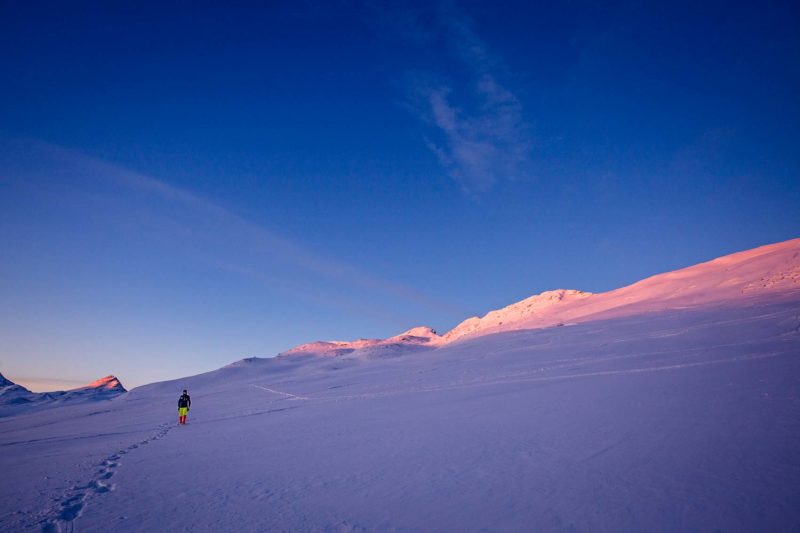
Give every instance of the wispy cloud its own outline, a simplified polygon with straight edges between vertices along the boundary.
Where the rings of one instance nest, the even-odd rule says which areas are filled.
[[[27,143],[30,152],[53,159],[61,171],[80,178],[72,183],[78,184],[91,176],[138,193],[142,198],[140,205],[127,201],[112,215],[120,221],[135,224],[138,234],[148,227],[154,239],[177,249],[195,261],[203,261],[210,266],[300,298],[316,306],[322,306],[407,327],[419,319],[419,315],[402,316],[397,307],[460,316],[465,312],[412,287],[377,276],[349,263],[321,254],[307,246],[250,220],[230,209],[183,188],[177,187],[166,182],[66,148],[36,141]],[[72,195],[80,194],[78,190],[69,189]]]
[[[424,120],[433,127],[425,143],[432,150],[448,173],[467,193],[477,193],[489,190],[498,180],[518,178],[525,171],[532,145],[530,129],[524,117],[523,110],[518,98],[499,79],[505,69],[500,58],[493,54],[475,32],[471,21],[453,6],[444,6],[437,11],[441,35],[452,57],[464,67],[468,74],[468,83],[414,83],[413,99]]]

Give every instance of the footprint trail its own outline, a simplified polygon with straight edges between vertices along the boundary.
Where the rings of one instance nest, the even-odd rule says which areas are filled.
[[[114,490],[115,485],[111,480],[122,463],[123,457],[128,453],[141,447],[165,437],[174,426],[168,422],[159,426],[156,432],[146,439],[133,444],[108,456],[98,464],[93,476],[87,483],[81,485],[77,484],[71,487],[49,510],[44,513],[44,518],[39,522],[42,533],[72,533],[75,529],[75,522],[81,515],[90,499],[94,497]]]

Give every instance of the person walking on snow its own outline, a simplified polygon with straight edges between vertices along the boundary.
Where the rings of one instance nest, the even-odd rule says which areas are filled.
[[[179,422],[180,425],[186,425],[186,420],[187,414],[191,405],[191,401],[190,397],[187,392],[187,390],[183,390],[183,393],[178,400]]]

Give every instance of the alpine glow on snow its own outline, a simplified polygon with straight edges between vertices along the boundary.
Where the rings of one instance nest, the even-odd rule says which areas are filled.
[[[140,387],[110,399],[97,394],[93,401],[46,403],[15,415],[7,404],[0,425],[3,473],[1,526],[7,530],[103,530],[109,527],[133,531],[228,530],[246,531],[569,530],[595,531],[668,530],[793,530],[800,522],[800,454],[795,441],[800,427],[800,238],[653,277],[602,295],[554,290],[466,322],[441,337],[428,328],[416,328],[390,339],[309,343],[270,359],[247,358],[210,373]],[[173,402],[180,390],[188,389],[193,401],[187,426],[176,426]],[[13,384],[5,380],[0,399],[17,398]]]

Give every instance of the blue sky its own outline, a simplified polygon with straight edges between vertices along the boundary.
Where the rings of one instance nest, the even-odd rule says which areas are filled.
[[[735,251],[798,236],[800,217],[800,45],[798,8],[790,2],[619,3],[441,2],[407,3],[293,2],[253,5],[53,3],[11,1],[0,9],[0,373],[39,389],[73,386],[113,372],[128,386],[210,370],[246,356],[270,356],[307,340],[389,336],[422,323],[444,331],[462,320],[548,289],[563,287],[598,292]]]

